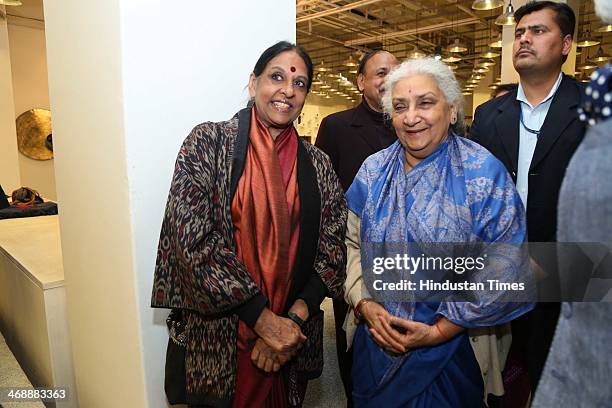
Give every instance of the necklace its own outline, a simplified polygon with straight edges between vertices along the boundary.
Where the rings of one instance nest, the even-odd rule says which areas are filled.
[[[527,132],[534,134],[537,136],[539,136],[541,132],[541,129],[535,130],[530,128],[526,126],[524,122],[523,117],[522,108],[520,111],[520,122]]]

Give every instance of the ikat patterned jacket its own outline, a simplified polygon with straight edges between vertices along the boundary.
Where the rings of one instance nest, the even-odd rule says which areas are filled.
[[[250,109],[243,109],[230,120],[216,123],[208,122],[196,126],[183,143],[177,158],[158,247],[151,307],[170,308],[181,313],[181,334],[173,333],[175,326],[170,327],[171,341],[185,348],[185,374],[187,403],[211,403],[216,406],[226,406],[232,400],[236,376],[238,309],[253,298],[263,295],[235,253],[231,212],[232,196],[244,168],[250,123]],[[347,211],[343,192],[327,156],[315,147],[301,139],[298,145],[298,179],[301,205],[299,245],[287,307],[309,286],[322,288],[315,297],[319,306],[324,296],[341,297],[345,278],[346,248],[344,242]],[[320,353],[320,350],[307,350],[305,346],[300,353]],[[322,323],[317,335],[322,335]]]

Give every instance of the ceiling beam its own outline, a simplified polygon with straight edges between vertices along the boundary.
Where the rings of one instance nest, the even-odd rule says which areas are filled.
[[[365,52],[373,51],[371,49],[366,46],[358,46],[360,45],[352,46],[345,46],[343,42],[328,37],[313,33],[310,33],[306,31],[300,29],[296,29],[297,32],[308,36],[314,37],[331,42],[337,44],[338,44],[357,50]]]
[[[367,44],[373,42],[381,42],[388,39],[400,37],[409,36],[450,28],[478,23],[479,19],[471,17],[469,18],[463,19],[452,22],[446,22],[408,30],[399,31],[378,35],[352,40],[344,42],[344,45],[348,47],[358,45]]]
[[[301,17],[296,18],[296,23],[299,23],[331,15],[340,13],[364,6],[382,1],[383,0],[359,0],[340,7],[311,14]]]

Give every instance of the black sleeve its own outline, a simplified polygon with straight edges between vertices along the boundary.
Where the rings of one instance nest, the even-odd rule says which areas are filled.
[[[267,300],[265,296],[261,294],[256,295],[240,306],[236,308],[236,314],[238,314],[240,320],[244,321],[250,329],[254,328],[256,322],[263,311],[267,304]]]
[[[471,127],[470,126],[469,138],[478,144],[483,145],[481,126],[482,117],[481,106],[478,106],[475,111],[473,121]]]
[[[325,285],[317,273],[313,273],[303,289],[298,295],[297,298],[304,300],[308,307],[309,312],[309,316],[313,316],[320,310],[320,306],[322,302],[327,294],[327,289]]]

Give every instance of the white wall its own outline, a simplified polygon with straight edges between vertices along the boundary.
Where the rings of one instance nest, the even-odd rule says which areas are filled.
[[[166,407],[163,389],[163,368],[167,335],[164,320],[167,312],[149,308],[157,241],[176,154],[183,139],[196,124],[203,121],[228,119],[247,102],[247,78],[261,52],[277,40],[295,40],[295,2],[236,0],[231,3],[216,1],[184,1],[177,5],[151,0],[87,2],[79,0],[45,1],[50,94],[56,140],[56,174],[70,326],[80,406],[89,407],[130,406]]]
[[[122,30],[125,132],[132,217],[135,268],[137,277],[147,393],[151,407],[163,406],[163,366],[167,337],[165,323],[166,314],[149,308],[154,260],[161,219],[177,152],[182,141],[196,124],[205,121],[227,120],[247,103],[248,94],[245,88],[256,60],[264,49],[280,40],[295,41],[295,2],[268,0],[261,1],[243,0],[231,1],[231,12],[226,1],[188,1],[172,15],[166,2],[143,1],[122,2]]]
[[[19,167],[15,125],[15,114],[11,73],[11,67],[8,31],[6,19],[0,17],[0,183],[7,194],[16,189],[21,185],[19,171]],[[0,6],[0,14],[4,15],[5,11],[5,6]]]
[[[35,24],[29,26],[21,24],[26,19],[14,19],[9,21],[8,29],[12,72],[13,93],[15,118],[24,112],[34,108],[40,108],[49,109],[47,69],[44,26]],[[41,161],[31,159],[18,152],[20,176],[22,185],[30,187],[36,190],[46,198],[56,200],[56,190],[53,160]]]

